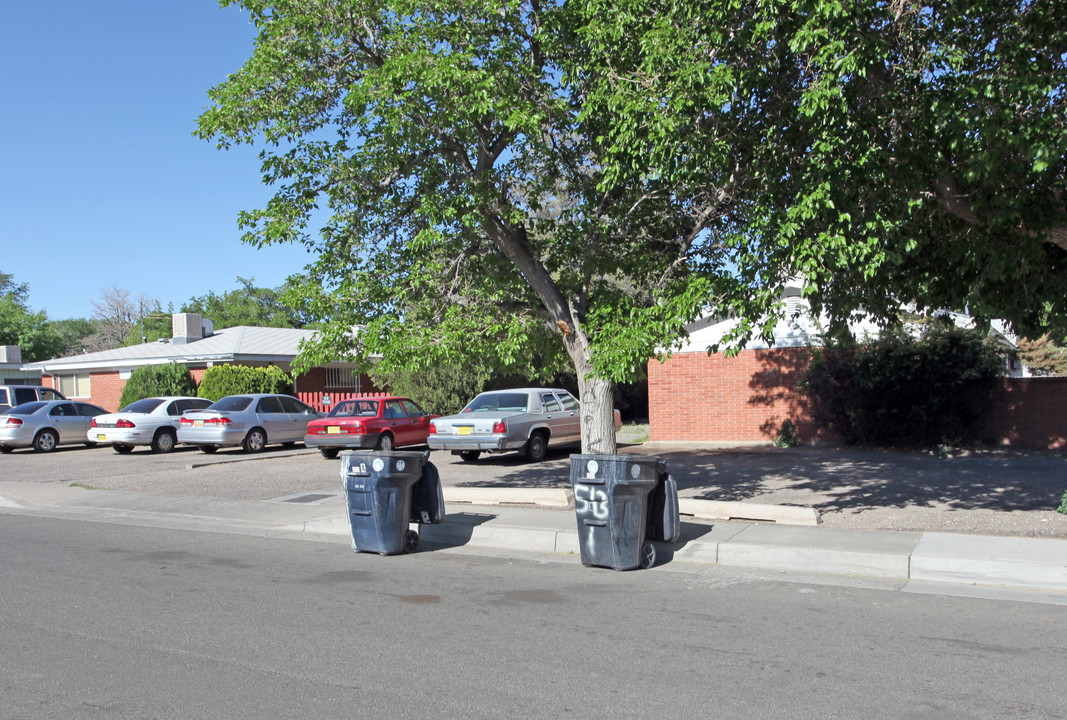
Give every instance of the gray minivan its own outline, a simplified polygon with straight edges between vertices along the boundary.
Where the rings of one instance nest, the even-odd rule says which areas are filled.
[[[67,400],[65,396],[52,388],[36,385],[0,385],[0,413],[14,406],[29,402],[40,401]]]

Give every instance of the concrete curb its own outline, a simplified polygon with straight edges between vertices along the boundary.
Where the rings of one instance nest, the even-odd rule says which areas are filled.
[[[820,522],[819,514],[814,508],[806,507],[705,500],[686,498],[679,498],[679,514],[700,519],[753,521],[772,522],[779,524],[802,526],[818,526]]]
[[[444,486],[442,490],[446,504],[469,504],[483,506],[512,505],[530,505],[558,509],[574,509],[574,500],[573,489],[544,489]]]

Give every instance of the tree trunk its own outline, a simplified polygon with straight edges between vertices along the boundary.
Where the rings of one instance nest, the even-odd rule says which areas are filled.
[[[614,406],[613,391],[616,383],[590,374],[591,367],[577,367],[581,407],[581,450],[583,454],[601,454],[612,455],[617,453],[617,445],[614,421]]]

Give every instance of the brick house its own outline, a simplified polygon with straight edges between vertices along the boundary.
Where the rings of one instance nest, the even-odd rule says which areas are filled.
[[[198,384],[208,368],[218,364],[231,363],[249,366],[277,366],[289,373],[301,342],[315,336],[313,330],[240,326],[215,330],[210,322],[193,313],[179,313],[172,316],[172,337],[167,340],[26,364],[22,369],[41,375],[43,385],[54,387],[69,398],[91,402],[111,411],[118,410],[122,390],[133,369],[145,365],[176,363],[186,365]],[[377,391],[367,376],[355,373],[356,365],[338,362],[315,368],[294,378],[294,395],[320,410],[327,409],[338,400],[357,394]]]
[[[730,444],[770,444],[786,418],[795,423],[804,442],[832,441],[837,439],[815,427],[807,398],[796,386],[810,359],[810,348],[818,332],[797,287],[786,288],[787,319],[775,326],[773,344],[756,338],[733,358],[706,350],[738,325],[736,320],[705,318],[688,327],[689,336],[681,347],[648,361],[650,440],[655,441],[688,441]],[[996,394],[985,431],[992,442],[1032,449],[1067,449],[1067,377],[1031,378],[1024,368],[1014,363]],[[860,322],[851,328],[856,337],[877,336],[877,326]],[[1001,332],[999,340],[1014,348],[1011,333]],[[954,320],[962,326],[971,321],[964,315],[955,315]]]

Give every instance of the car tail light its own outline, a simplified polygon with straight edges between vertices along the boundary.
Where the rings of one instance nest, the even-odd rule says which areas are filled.
[[[122,428],[127,429],[136,427],[134,423],[126,419],[119,419],[116,423],[116,428]]]
[[[91,419],[90,426],[94,428],[98,426],[97,425],[96,418],[95,417]]]
[[[180,425],[193,425],[193,420],[189,418],[187,418],[183,416],[184,417],[181,417],[179,421]]]
[[[216,418],[209,418],[204,420],[204,424],[221,425],[230,425],[233,421],[227,417],[223,416]]]
[[[430,422],[428,432],[430,434],[437,434],[437,429],[435,424]]]
[[[5,424],[9,426],[19,426],[23,425],[23,421],[21,419],[13,417],[8,417]]]
[[[494,424],[492,430],[493,434],[504,434],[507,432],[506,423],[503,421],[499,421]]]

